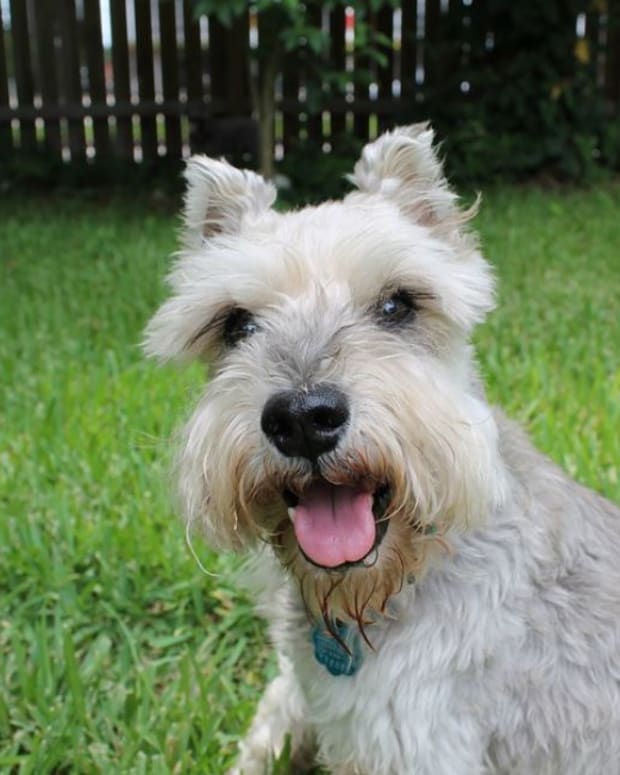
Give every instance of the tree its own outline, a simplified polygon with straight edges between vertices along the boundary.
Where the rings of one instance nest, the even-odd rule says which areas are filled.
[[[347,82],[368,83],[371,77],[369,72],[356,67],[355,73],[347,73],[334,68],[329,57],[329,40],[316,20],[321,18],[321,11],[343,10],[352,3],[341,0],[333,0],[326,2],[291,0],[194,0],[195,14],[200,15],[207,14],[227,26],[252,7],[256,10],[258,19],[258,46],[250,51],[250,66],[249,81],[253,107],[259,122],[259,166],[262,174],[269,178],[273,176],[273,158],[276,78],[284,65],[295,54],[303,60],[306,71],[313,75],[308,80],[307,103],[316,106],[328,95],[344,94]],[[394,5],[395,0],[373,0],[354,6],[355,10],[355,53],[368,61],[385,62],[384,48],[392,42],[375,32],[368,20],[369,14],[386,5]]]

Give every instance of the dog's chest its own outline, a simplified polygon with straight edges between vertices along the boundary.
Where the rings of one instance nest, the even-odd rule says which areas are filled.
[[[291,660],[303,695],[307,721],[316,732],[324,761],[354,763],[365,773],[407,772],[411,762],[420,759],[422,749],[427,748],[431,757],[439,734],[445,736],[453,725],[455,735],[460,734],[464,718],[471,715],[470,703],[481,705],[486,701],[480,683],[480,671],[472,667],[484,662],[489,642],[484,636],[472,638],[472,624],[451,616],[442,617],[442,627],[438,626],[436,617],[425,615],[424,604],[413,606],[414,590],[410,590],[402,602],[405,609],[416,610],[417,616],[403,616],[396,620],[383,619],[369,626],[366,632],[373,649],[360,636],[352,643],[352,651],[359,650],[359,661],[352,671],[333,676],[317,656],[316,643],[311,626],[299,619],[295,627],[287,628],[288,636],[284,651]],[[463,647],[466,651],[466,665],[463,659]]]

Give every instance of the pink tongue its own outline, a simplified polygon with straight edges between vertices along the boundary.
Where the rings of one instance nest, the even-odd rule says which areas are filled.
[[[376,540],[376,529],[372,508],[372,494],[344,486],[334,486],[322,481],[310,486],[295,509],[294,529],[299,545],[307,557],[317,564],[326,567],[335,567],[343,563],[359,561],[368,554]]]

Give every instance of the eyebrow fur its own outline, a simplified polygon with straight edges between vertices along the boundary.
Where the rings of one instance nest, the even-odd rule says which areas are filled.
[[[235,308],[233,304],[220,311],[198,330],[186,343],[185,348],[187,350],[191,349],[198,341],[215,329],[222,327],[226,319]]]

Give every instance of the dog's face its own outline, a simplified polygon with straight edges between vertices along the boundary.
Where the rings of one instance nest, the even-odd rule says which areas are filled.
[[[468,214],[459,212],[432,148],[432,132],[420,125],[388,133],[366,148],[351,177],[358,190],[343,200],[284,214],[273,212],[274,188],[256,175],[204,157],[189,161],[184,244],[170,278],[172,293],[147,328],[146,351],[162,358],[200,357],[211,362],[211,379],[185,430],[178,468],[186,519],[203,527],[210,542],[220,548],[242,549],[261,539],[271,542],[285,567],[298,579],[304,600],[313,614],[362,621],[365,612],[380,611],[409,575],[418,573],[428,561],[429,550],[450,532],[479,523],[502,498],[495,425],[477,380],[468,340],[471,330],[492,305],[492,277],[465,225]]]

